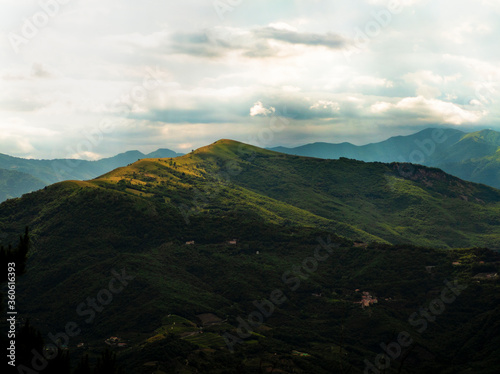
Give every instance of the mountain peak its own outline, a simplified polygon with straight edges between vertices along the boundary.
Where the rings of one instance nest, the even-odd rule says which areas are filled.
[[[145,156],[148,158],[168,158],[177,157],[182,155],[184,154],[178,153],[176,152],[166,148],[160,148],[155,151],[150,153]]]
[[[225,158],[240,158],[245,156],[249,154],[255,154],[268,155],[275,154],[275,152],[237,141],[229,139],[221,139],[209,145],[199,148],[194,151],[194,154],[199,155],[210,155]]]
[[[224,139],[220,139],[214,142],[213,144],[244,144],[240,142],[235,140],[229,139],[228,139],[222,138]]]

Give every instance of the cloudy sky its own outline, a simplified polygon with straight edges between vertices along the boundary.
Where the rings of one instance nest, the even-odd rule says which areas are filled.
[[[500,130],[500,47],[500,0],[349,0],[62,0],[0,0],[0,153],[35,158],[76,157],[94,159],[133,149],[149,152],[161,147],[185,152],[221,138],[230,138],[265,147],[278,145],[293,146],[316,141],[365,143],[382,140],[394,135],[406,135],[431,126],[455,127],[468,131],[485,128]]]

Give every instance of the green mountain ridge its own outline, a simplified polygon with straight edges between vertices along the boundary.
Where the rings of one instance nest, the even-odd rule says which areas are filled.
[[[293,148],[277,147],[271,149],[280,152],[297,155],[330,159],[345,157],[370,162],[378,161],[383,162],[410,162],[443,169],[446,172],[465,180],[489,185],[500,189],[500,166],[497,153],[500,148],[500,133],[493,130],[484,130],[468,133],[454,129],[434,129],[430,128],[408,136],[396,136],[382,142],[358,146],[348,143],[335,144],[327,143],[315,143]]]
[[[24,194],[54,183],[70,179],[81,180],[91,179],[103,174],[118,167],[123,166],[136,161],[141,158],[154,157],[176,157],[182,155],[168,149],[160,149],[147,155],[139,151],[130,151],[122,153],[112,157],[94,161],[71,159],[59,159],[49,160],[27,159],[9,156],[4,154],[0,154],[0,169],[3,169],[14,172],[22,172],[18,176],[20,180],[11,183],[18,183],[20,188],[7,190],[0,185],[0,202],[13,197],[19,197]],[[37,182],[32,181],[30,188],[23,188],[22,185],[27,186],[26,181],[26,174],[37,180]],[[0,175],[0,182],[7,183],[6,174]],[[9,180],[13,180],[14,174],[9,174]]]
[[[44,187],[46,184],[38,179],[28,174],[13,170],[0,169],[0,202],[12,198],[21,196],[21,195]]]

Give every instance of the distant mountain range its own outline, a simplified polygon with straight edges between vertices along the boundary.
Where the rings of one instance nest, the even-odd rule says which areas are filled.
[[[465,180],[500,188],[500,133],[492,130],[485,130],[469,133],[454,129],[436,129],[430,128],[408,136],[396,136],[381,142],[358,146],[346,142],[337,144],[318,142],[293,148],[279,147],[270,148],[270,150],[287,154],[328,159],[337,159],[342,157],[369,162],[406,162],[439,168],[448,173]],[[145,158],[164,158],[177,157],[183,155],[168,149],[158,149],[157,151],[147,154],[134,150],[96,161],[66,159],[42,160],[24,159],[0,154],[0,202],[16,197],[54,183],[66,180],[87,180],[95,178],[112,170]]]
[[[96,161],[69,159],[40,160],[19,158],[10,156],[4,154],[0,154],[0,202],[10,198],[18,197],[24,194],[54,183],[66,180],[85,180],[92,179],[119,167],[125,166],[140,159],[149,158],[164,158],[181,156],[181,154],[168,149],[159,149],[151,153],[145,154],[136,150],[130,151]]]
[[[45,183],[31,175],[22,172],[11,170],[0,169],[0,202],[4,201],[10,198],[18,197],[25,193],[37,190],[47,185]]]
[[[381,142],[358,146],[346,142],[336,144],[319,142],[292,148],[281,147],[269,148],[275,151],[288,154],[329,159],[336,159],[343,157],[369,162],[407,162],[440,168],[446,172],[465,180],[481,183],[500,188],[500,133],[492,130],[485,130],[469,133],[454,129],[436,129],[430,128],[408,136],[397,136]]]

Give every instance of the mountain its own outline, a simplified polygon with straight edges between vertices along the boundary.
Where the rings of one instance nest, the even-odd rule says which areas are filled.
[[[333,144],[329,143],[314,143],[294,148],[276,147],[271,149],[282,153],[312,157],[331,159],[345,157],[370,162],[376,161],[385,162],[410,162],[439,168],[459,178],[500,188],[500,133],[492,130],[484,130],[471,133],[467,133],[454,129],[426,129],[413,135],[392,137],[386,141],[359,146],[348,143]]]
[[[463,179],[469,180],[489,185],[500,188],[500,133],[492,130],[484,130],[465,135],[456,144],[449,148],[448,154],[444,155],[443,160],[434,159],[433,163],[444,170]]]
[[[30,175],[38,183],[31,183],[31,188],[12,188],[8,191],[1,187],[1,183],[7,183],[2,177],[7,175],[0,175],[0,202],[12,197],[18,197],[25,193],[30,192],[50,184],[70,179],[79,180],[91,179],[96,177],[116,168],[132,163],[139,159],[148,158],[175,157],[183,155],[167,149],[157,149],[159,150],[146,155],[138,151],[130,151],[96,161],[69,159],[39,160],[31,159],[26,159],[9,156],[4,154],[0,154],[0,168],[11,171],[24,173],[19,175],[26,179],[26,175]],[[16,177],[17,174],[9,174],[10,184],[15,183],[20,185],[29,186],[22,178],[18,181],[12,182]]]
[[[117,169],[91,182],[106,188],[114,187],[129,193],[142,194],[162,202],[167,195],[169,203],[183,207],[183,212],[187,217],[207,210],[212,214],[221,214],[230,209],[229,203],[247,207],[258,214],[278,223],[308,222],[310,226],[334,228],[342,235],[353,238],[372,239],[394,243],[409,243],[442,247],[479,245],[500,248],[500,240],[489,234],[500,233],[496,227],[500,195],[498,190],[460,180],[436,169],[397,163],[390,164],[368,163],[348,159],[326,160],[289,156],[228,140],[221,140],[177,159],[171,166],[169,161],[145,159],[126,168]],[[229,198],[221,200],[217,194],[214,202],[199,191],[209,191],[216,178],[228,179],[236,191],[228,191]],[[482,217],[473,225],[458,217]],[[484,223],[484,216],[493,218]],[[136,177],[150,174],[142,179]],[[265,202],[257,201],[264,198]]]
[[[414,162],[419,160],[412,159],[411,155],[413,151],[421,151],[421,147],[429,140],[440,147],[447,148],[453,145],[461,139],[466,133],[453,129],[433,129],[429,128],[408,136],[397,136],[378,143],[372,143],[361,146],[357,146],[346,142],[337,144],[327,143],[314,143],[292,148],[279,147],[271,148],[271,150],[289,154],[330,159],[336,159],[342,157],[350,158],[368,162],[412,162],[424,164],[428,157],[428,152],[425,152],[424,162]]]
[[[221,140],[178,158],[143,159],[88,181],[66,181],[0,204],[0,230],[11,243],[27,225],[31,228],[32,246],[25,275],[16,282],[16,298],[21,318],[28,319],[49,339],[63,339],[74,358],[88,353],[93,360],[106,345],[106,338],[119,337],[128,347],[113,347],[128,373],[162,371],[166,373],[279,372],[318,373],[344,372],[361,373],[383,350],[380,345],[398,341],[398,332],[407,331],[414,343],[392,367],[402,373],[447,372],[493,373],[499,364],[500,292],[496,279],[475,275],[499,272],[500,254],[487,248],[500,249],[500,190],[454,178],[438,169],[402,163],[368,163],[348,159],[328,160],[287,155],[228,140]],[[445,312],[432,304],[442,294],[450,295],[444,281],[455,282],[455,299],[446,301]],[[76,323],[80,331],[70,338],[65,333],[68,322]],[[430,322],[417,313],[431,309]]]
[[[2,169],[0,169],[0,202],[6,200],[10,198],[21,196],[21,195],[44,187],[46,184],[30,175],[22,172]]]
[[[177,153],[169,149],[157,149],[159,150],[150,153],[143,157],[141,158],[168,158],[177,157],[182,155],[184,154]]]

